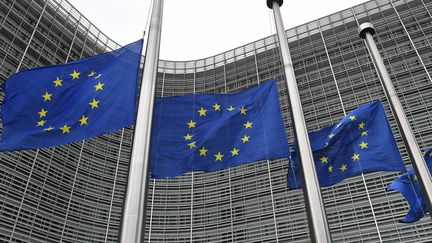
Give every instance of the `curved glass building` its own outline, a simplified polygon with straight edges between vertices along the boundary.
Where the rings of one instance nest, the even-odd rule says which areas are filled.
[[[315,130],[338,121],[347,112],[375,99],[382,99],[407,167],[410,163],[375,68],[369,56],[364,42],[358,37],[357,26],[364,22],[372,22],[377,32],[375,38],[422,151],[432,145],[432,2],[424,0],[374,0],[287,30],[287,34],[308,129]],[[27,151],[0,153],[0,241],[18,242],[118,242],[124,197],[126,189],[133,127],[109,134],[59,147]],[[214,173],[191,173],[172,179],[150,180],[145,228],[145,242],[309,242],[310,238],[303,194],[301,190],[288,190],[286,184],[288,160],[271,160],[242,165]],[[101,32],[65,0],[35,0],[29,1],[5,0],[0,2],[0,82],[19,69],[62,63],[114,49],[119,46]],[[386,186],[397,177],[397,173],[374,173],[352,178],[332,187],[322,189],[324,201],[333,242],[430,242],[432,225],[430,218],[426,217],[414,224],[398,223],[409,207],[399,193],[385,191]],[[284,120],[289,141],[293,140],[287,95],[276,36],[271,36],[211,57],[190,61],[159,61],[157,80],[157,97],[199,93],[226,93],[238,91],[271,78],[277,78]]]

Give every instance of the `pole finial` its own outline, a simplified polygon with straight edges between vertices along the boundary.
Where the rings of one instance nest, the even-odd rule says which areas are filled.
[[[268,8],[273,9],[273,2],[277,2],[279,5],[279,7],[282,6],[283,2],[283,0],[268,0],[266,1],[267,3]]]
[[[373,35],[375,34],[375,30],[373,26],[370,22],[365,22],[360,25],[358,29],[359,31],[359,36],[363,39],[365,39],[366,35],[366,33],[371,33],[369,34]]]

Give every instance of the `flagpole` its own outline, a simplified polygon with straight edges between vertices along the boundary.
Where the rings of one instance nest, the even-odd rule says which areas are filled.
[[[145,58],[142,76],[141,86],[138,104],[138,109],[134,133],[133,144],[130,161],[128,183],[126,196],[124,204],[120,242],[124,243],[143,242],[144,238],[145,226],[146,206],[148,187],[148,168],[150,149],[151,130],[156,82],[156,78],[159,56],[161,34],[163,6],[163,0],[154,0],[147,40],[147,47],[145,53]]]
[[[19,72],[25,57],[32,41],[35,34],[40,23],[41,19],[43,16],[45,12],[45,10],[48,4],[49,0],[46,0],[46,1],[43,7],[40,15],[33,30],[28,42],[20,60],[19,64],[18,65],[15,73]]]
[[[371,23],[364,23],[359,26],[359,34],[362,39],[365,39],[368,49],[380,77],[392,110],[394,114],[409,156],[411,160],[421,188],[422,193],[426,198],[426,202],[428,206],[429,212],[432,212],[432,182],[430,173],[427,165],[417,144],[415,136],[411,128],[400,101],[379,52],[374,40],[373,37],[375,30]],[[432,214],[430,214],[431,218]]]
[[[273,11],[282,58],[287,86],[294,129],[301,167],[303,186],[303,191],[305,199],[311,238],[313,242],[331,242],[331,239],[326,217],[324,205],[322,200],[321,193],[316,171],[305,120],[302,108],[298,89],[288,45],[288,42],[280,12],[280,7],[283,3],[283,0],[267,0],[267,6]]]

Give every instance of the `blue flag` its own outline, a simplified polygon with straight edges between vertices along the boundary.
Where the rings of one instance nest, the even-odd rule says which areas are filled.
[[[412,166],[407,172],[400,176],[388,186],[387,190],[395,190],[401,193],[404,197],[410,206],[410,209],[404,219],[400,220],[400,222],[405,223],[410,223],[415,222],[419,220],[425,216],[428,211],[426,201],[422,194],[419,183],[415,174],[414,168]],[[429,170],[431,173],[432,165],[432,149],[429,149],[424,156],[426,162]]]
[[[347,116],[337,123],[314,132],[309,133],[316,169],[320,185],[324,187],[333,185],[347,178],[361,174],[379,171],[406,171],[404,164],[398,149],[383,107],[381,101],[377,101],[372,103],[364,105],[354,110]],[[288,170],[287,180],[289,188],[294,189],[302,188],[300,170],[296,152],[294,152],[292,158],[292,163]]]
[[[162,98],[157,98],[155,106],[151,150],[150,168],[152,177],[157,178],[174,177],[190,171],[198,171],[211,172],[227,168],[238,164],[252,162],[259,160],[289,157],[289,149],[279,103],[276,81],[272,80],[235,94],[204,94]]]
[[[6,151],[41,148],[64,144],[115,131],[134,123],[134,117],[137,81],[142,45],[142,39],[115,51],[75,61],[67,64],[31,69],[14,74],[6,81],[5,90],[5,97],[1,111],[3,123],[3,130],[0,145],[0,151]]]

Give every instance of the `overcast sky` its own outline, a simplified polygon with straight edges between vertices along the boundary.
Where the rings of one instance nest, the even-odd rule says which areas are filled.
[[[272,14],[271,10],[267,8],[265,0],[165,0],[164,5],[160,59],[168,60],[193,60],[208,57],[260,39],[275,33]],[[115,41],[122,45],[132,42],[142,37],[142,33],[145,29],[151,0],[68,0],[74,6],[102,31]],[[367,1],[368,0],[285,0],[281,10],[284,23],[286,29],[293,27]]]

